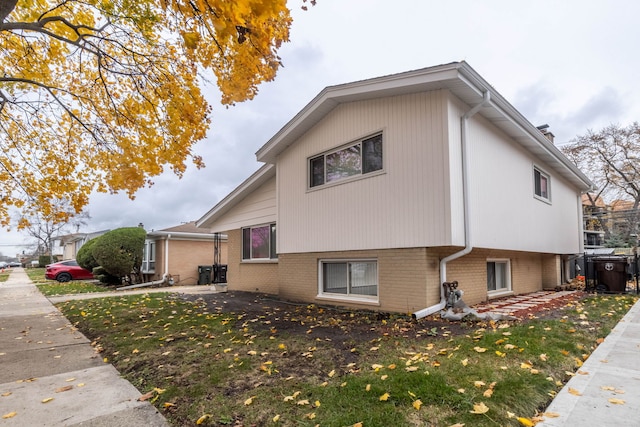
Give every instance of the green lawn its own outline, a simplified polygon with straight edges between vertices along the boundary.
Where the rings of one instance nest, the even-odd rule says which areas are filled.
[[[341,426],[516,426],[533,424],[557,392],[638,298],[631,296],[591,296],[539,317],[520,321],[455,324],[431,319],[413,320],[404,316],[382,316],[372,313],[343,311],[312,305],[291,305],[288,310],[263,308],[264,312],[226,312],[223,301],[216,307],[163,294],[140,295],[65,302],[57,306],[93,342],[97,350],[148,398],[174,425]]]
[[[26,270],[27,274],[32,281],[38,288],[42,294],[48,297],[53,296],[84,293],[105,292],[113,291],[113,287],[104,286],[95,281],[73,281],[61,283],[54,280],[47,280],[45,277],[45,268],[30,268]]]

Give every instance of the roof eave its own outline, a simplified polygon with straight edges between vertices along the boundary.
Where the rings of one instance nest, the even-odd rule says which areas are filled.
[[[197,228],[212,228],[213,223],[253,191],[265,183],[275,175],[275,166],[272,164],[265,164],[237,187],[199,219],[195,223]]]

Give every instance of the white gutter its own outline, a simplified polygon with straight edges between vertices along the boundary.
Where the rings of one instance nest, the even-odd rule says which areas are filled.
[[[469,156],[467,136],[468,130],[468,120],[474,115],[486,104],[490,102],[490,93],[487,89],[483,94],[483,100],[478,104],[464,114],[461,118],[461,135],[462,157],[462,170],[463,180],[462,184],[464,212],[465,247],[460,251],[452,254],[444,258],[440,261],[440,288],[441,300],[438,304],[425,308],[413,313],[413,318],[418,319],[431,315],[445,308],[446,304],[445,290],[443,285],[447,280],[447,263],[464,256],[470,253],[473,249],[470,223],[471,219],[471,213],[469,189],[470,185],[469,178],[470,173],[469,168]]]

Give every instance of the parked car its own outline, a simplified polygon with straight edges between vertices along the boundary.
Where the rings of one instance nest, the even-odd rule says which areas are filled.
[[[9,262],[8,265],[10,267],[22,267],[22,263],[15,261],[13,262]]]
[[[3,261],[1,262],[0,263],[0,269],[3,269],[8,267],[8,263]]]
[[[52,280],[56,280],[59,282],[67,282],[71,280],[87,280],[94,279],[92,272],[79,266],[76,260],[66,260],[47,265],[45,268],[45,278]]]

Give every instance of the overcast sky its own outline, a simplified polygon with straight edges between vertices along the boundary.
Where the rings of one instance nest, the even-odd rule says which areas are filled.
[[[558,144],[566,143],[590,129],[597,130],[612,123],[627,125],[640,118],[639,59],[637,49],[640,39],[640,2],[636,0],[560,0],[517,1],[511,0],[321,0],[306,12],[299,9],[302,0],[290,0],[294,19],[290,42],[279,51],[284,64],[275,81],[262,85],[256,99],[227,109],[220,105],[216,87],[208,86],[204,88],[213,107],[212,125],[207,138],[196,146],[194,151],[203,156],[207,167],[201,171],[191,167],[181,180],[170,173],[156,178],[153,188],[140,190],[133,202],[124,195],[93,195],[88,210],[91,219],[83,232],[89,232],[143,224],[148,231],[167,228],[198,219],[260,166],[254,153],[324,87],[458,61],[466,61],[534,125],[549,124]],[[32,241],[22,233],[2,231],[0,235],[0,253],[10,256],[23,251],[20,245]]]

